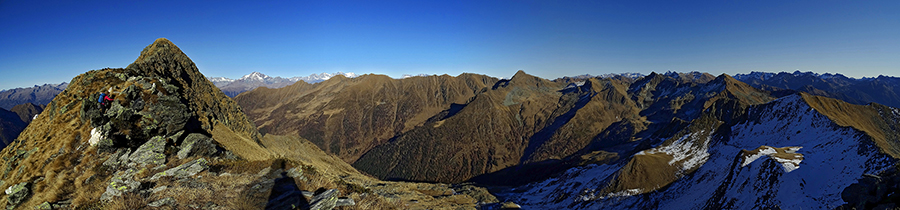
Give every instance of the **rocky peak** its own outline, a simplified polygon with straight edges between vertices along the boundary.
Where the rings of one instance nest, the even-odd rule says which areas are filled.
[[[185,59],[190,60],[178,47],[166,38],[158,38],[150,45],[144,48],[139,56],[134,63],[138,63],[161,59]]]
[[[253,124],[240,112],[240,107],[215,86],[204,76],[200,72],[196,66],[177,46],[167,39],[159,38],[155,42],[144,48],[137,60],[126,68],[129,72],[146,77],[158,77],[175,86],[177,92],[183,96],[190,110],[194,111],[205,130],[214,130],[217,126],[231,131],[219,130],[223,132],[237,134],[243,138],[250,139],[258,143],[260,135]]]

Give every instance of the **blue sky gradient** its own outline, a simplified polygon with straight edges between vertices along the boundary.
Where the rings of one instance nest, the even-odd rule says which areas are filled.
[[[82,1],[72,2],[0,0],[0,90],[37,84],[67,82],[73,77],[89,70],[110,67],[125,67],[136,59],[141,50],[159,37],[169,38],[188,55],[205,75],[235,78],[256,71],[275,76],[289,77],[336,71],[385,74],[396,77],[405,74],[457,74],[466,72],[509,78],[519,69],[544,78],[578,75],[629,72],[701,71],[717,75],[761,71],[774,72],[794,70],[839,73],[853,77],[900,76],[900,1],[572,1],[300,1],[259,3],[247,1]]]

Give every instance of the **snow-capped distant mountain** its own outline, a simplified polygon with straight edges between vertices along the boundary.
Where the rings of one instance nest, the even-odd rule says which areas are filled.
[[[597,75],[586,74],[573,76],[566,76],[558,78],[553,81],[572,82],[578,82],[586,80],[590,78],[601,78],[599,79],[608,78],[622,78],[631,81],[635,80],[646,76],[640,73],[635,73],[628,72],[624,73],[612,73]]]
[[[313,74],[303,77],[282,78],[277,76],[273,77],[267,75],[259,72],[252,72],[252,73],[245,75],[238,79],[232,79],[224,77],[207,77],[216,86],[221,89],[224,93],[230,97],[233,97],[241,93],[263,86],[270,88],[281,88],[302,80],[308,83],[315,83],[327,80],[337,75],[342,75],[351,78],[359,76],[354,73],[346,73],[342,72]]]
[[[401,76],[401,80],[402,79],[413,77],[425,77],[434,75],[432,74],[426,74],[422,73],[424,74],[418,74],[414,75],[408,74],[404,74]]]
[[[315,83],[323,81],[330,79],[330,78],[338,75],[342,75],[349,78],[353,78],[358,76],[357,74],[350,72],[351,73],[337,72],[335,73],[330,73],[310,74],[309,76],[301,77],[293,77],[288,79],[295,82],[301,80],[306,82],[309,83]]]
[[[244,80],[263,81],[268,81],[272,79],[274,79],[273,78],[267,75],[263,74],[259,72],[252,72],[251,74],[245,75],[240,78],[240,80]]]
[[[236,81],[233,79],[231,79],[223,77],[209,77],[208,80],[210,80],[216,87],[227,85],[227,84]]]

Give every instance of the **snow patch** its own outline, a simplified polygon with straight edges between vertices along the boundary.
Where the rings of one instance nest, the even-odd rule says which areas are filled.
[[[756,152],[751,151],[749,156],[745,156],[741,167],[745,167],[761,157],[767,156],[768,158],[772,159],[781,164],[785,172],[790,172],[795,170],[799,168],[799,166],[803,159],[803,155],[799,154],[794,154],[803,147],[792,147],[780,148],[784,150],[783,151],[782,156],[792,157],[794,158],[788,159],[783,158],[776,156],[780,153],[774,148],[769,146],[762,146],[756,150],[760,151]]]
[[[745,157],[745,158],[741,166],[742,167],[744,167],[749,164],[761,157],[766,156],[777,153],[777,152],[774,148],[763,146],[767,148],[762,150],[755,154]]]
[[[708,149],[708,144],[712,136],[708,136],[699,142],[695,141],[701,133],[691,133],[683,136],[671,144],[639,152],[635,155],[644,155],[662,153],[672,156],[674,158],[667,163],[674,166],[678,162],[682,161],[681,171],[687,171],[705,163],[709,156]]]
[[[92,146],[94,146],[100,141],[102,137],[102,133],[97,128],[93,128],[90,133],[91,133],[91,136],[89,140],[89,144]]]

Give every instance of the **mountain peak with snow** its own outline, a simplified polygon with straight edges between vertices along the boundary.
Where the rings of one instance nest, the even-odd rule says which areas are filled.
[[[248,80],[265,81],[272,78],[272,77],[269,76],[261,73],[259,72],[253,72],[249,74],[242,77],[241,76],[241,80]]]

